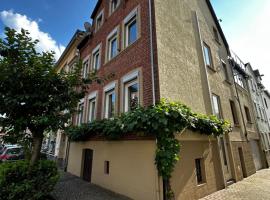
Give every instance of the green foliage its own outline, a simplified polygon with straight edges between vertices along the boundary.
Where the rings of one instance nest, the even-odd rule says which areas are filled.
[[[4,163],[0,164],[0,200],[38,200],[43,199],[50,194],[58,180],[59,180],[59,176],[57,168],[55,162],[45,160],[41,160],[29,170],[29,164],[27,161],[23,161]]]
[[[151,135],[157,137],[157,147],[155,160],[159,174],[165,179],[169,179],[176,163],[179,159],[180,146],[179,141],[175,138],[175,134],[181,133],[184,129],[188,128],[210,136],[218,136],[226,133],[230,131],[230,124],[224,120],[220,120],[213,116],[209,117],[205,115],[193,113],[190,108],[180,103],[163,100],[159,104],[146,108],[140,107],[131,112],[125,113],[118,117],[111,119],[106,119],[94,122],[77,127],[73,127],[66,130],[66,132],[72,141],[83,141],[87,140],[92,136],[98,136],[107,138],[109,140],[122,138],[126,134],[132,133],[142,135]]]

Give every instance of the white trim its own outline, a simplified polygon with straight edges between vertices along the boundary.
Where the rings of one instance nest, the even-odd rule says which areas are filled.
[[[84,102],[84,98],[82,98],[81,100],[80,98],[79,104],[85,103]]]
[[[97,91],[95,91],[91,93],[88,95],[88,100],[95,98],[96,98],[97,94]]]
[[[97,16],[95,20],[95,31],[97,32],[100,28],[103,24],[104,22],[104,9],[100,11],[100,12]],[[97,28],[97,23],[98,17],[99,19],[102,14],[102,20],[99,28],[98,26]]]
[[[107,37],[107,41],[108,40],[113,36],[116,34],[118,34],[119,28],[119,26],[118,26],[114,28]]]
[[[92,51],[92,57],[94,53],[95,54],[99,49],[100,51],[101,45],[101,43],[99,43]]]
[[[138,105],[140,101],[140,87],[138,77],[138,75],[135,80],[127,84],[128,83],[124,83],[124,112],[128,112],[129,110],[129,99],[130,101],[128,94],[129,96],[128,90],[129,92],[129,87],[133,85],[137,84],[138,88]],[[132,80],[131,78],[130,80]]]
[[[122,82],[125,83],[139,77],[139,70],[137,70],[133,72],[127,75],[126,75],[122,78]]]
[[[115,81],[113,82],[112,82],[108,84],[104,87],[104,92],[107,92],[114,89],[116,86],[116,81]]]
[[[82,62],[84,63],[88,60],[90,59],[90,55],[89,55],[85,57]]]
[[[132,18],[138,14],[138,7],[137,7],[129,13],[124,20],[124,24],[128,23]]]

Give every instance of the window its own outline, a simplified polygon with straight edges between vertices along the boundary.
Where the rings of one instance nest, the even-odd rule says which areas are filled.
[[[88,121],[91,122],[95,120],[96,118],[96,99],[95,97],[88,100]]]
[[[215,40],[218,42],[219,42],[219,37],[217,29],[214,27],[213,26],[213,31]]]
[[[213,68],[212,58],[211,53],[210,47],[205,43],[204,44],[204,48],[203,46],[204,52],[204,60],[207,67]]]
[[[236,83],[243,88],[245,88],[245,84],[243,75],[240,74],[236,71],[234,71],[234,77],[235,83]]]
[[[213,105],[213,113],[216,117],[220,119],[222,118],[221,111],[221,107],[220,100],[219,96],[218,96],[214,94],[212,95]]]
[[[255,91],[255,88],[253,80],[251,78],[250,82],[252,90]]]
[[[136,9],[130,13],[126,18],[124,21],[125,40],[124,45],[125,43],[125,47],[126,47],[134,43],[138,38],[138,9]]]
[[[109,161],[105,161],[104,164],[104,172],[105,174],[109,174],[110,170],[110,162]]]
[[[104,19],[102,18],[104,18],[104,14],[103,13],[105,12],[101,11],[97,17],[96,20],[96,31],[99,30],[103,23]]]
[[[256,115],[258,119],[259,118],[259,114],[257,104],[258,103],[254,102],[254,106],[256,111]]]
[[[101,45],[99,45],[93,50],[92,55],[92,69],[94,70],[98,70],[100,68],[101,62]]]
[[[74,73],[76,68],[77,63],[73,63],[68,66],[70,66],[69,69],[69,73]]]
[[[228,82],[229,80],[229,75],[226,63],[222,62],[223,70],[224,70],[225,78]]]
[[[247,106],[244,106],[245,111],[246,115],[246,118],[248,123],[251,123],[251,117],[249,109]]]
[[[78,112],[79,112],[77,116],[77,124],[78,126],[82,124],[83,122],[84,108],[84,103],[81,101],[79,104],[78,108]]]
[[[111,14],[117,9],[120,4],[120,0],[111,0],[110,7],[110,12]]]
[[[197,183],[200,184],[204,183],[205,181],[204,165],[203,160],[202,158],[197,158],[199,159],[195,159],[195,167],[196,171]]]
[[[236,107],[234,101],[230,101],[230,105],[233,118],[233,121],[235,125],[238,125],[239,123],[237,114]]]
[[[261,120],[263,120],[263,116],[261,107],[259,106],[258,105],[259,111],[259,112]]]
[[[139,103],[139,87],[138,82],[136,79],[135,81],[131,81],[125,84],[125,112],[133,110],[138,107]]]
[[[105,93],[105,118],[110,118],[114,117],[115,113],[115,90],[113,90],[115,89],[111,90]]]
[[[266,99],[264,97],[264,101],[267,109],[268,109],[268,105]]]
[[[109,35],[107,39],[107,48],[108,46],[107,53],[107,59],[110,60],[115,57],[118,53],[118,45],[119,47],[118,42],[119,44],[118,39],[118,28],[115,28]]]
[[[83,62],[83,67],[82,74],[83,78],[87,78],[88,77],[89,65],[89,61],[87,58],[87,60]]]

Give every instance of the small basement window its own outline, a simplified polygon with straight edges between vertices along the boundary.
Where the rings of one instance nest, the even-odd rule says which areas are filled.
[[[195,166],[196,170],[197,184],[199,185],[205,183],[205,174],[204,169],[205,171],[204,166],[204,160],[201,158],[197,158],[199,159],[195,159]]]
[[[110,170],[110,162],[109,161],[105,161],[104,164],[104,172],[105,174],[109,174]]]

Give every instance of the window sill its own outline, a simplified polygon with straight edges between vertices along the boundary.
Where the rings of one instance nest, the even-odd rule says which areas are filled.
[[[207,65],[206,65],[208,69],[209,69],[213,72],[217,72],[215,68],[211,66]]]
[[[201,182],[203,183],[197,183],[197,187],[204,187],[206,184],[206,182]]]

